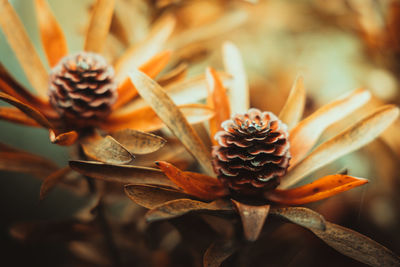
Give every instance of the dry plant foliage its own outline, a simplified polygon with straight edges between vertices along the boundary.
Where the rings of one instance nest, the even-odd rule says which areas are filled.
[[[144,1],[96,0],[89,10],[90,18],[84,40],[83,51],[71,55],[63,31],[46,0],[35,0],[35,9],[42,46],[51,72],[47,72],[12,5],[6,0],[0,0],[0,26],[35,93],[24,87],[0,64],[0,99],[12,106],[0,106],[0,118],[5,121],[48,130],[51,143],[73,148],[68,166],[61,168],[46,158],[0,144],[0,170],[28,173],[42,180],[39,198],[43,201],[57,184],[65,186],[74,194],[86,197],[85,204],[75,211],[73,219],[61,222],[27,222],[12,224],[9,235],[27,245],[58,241],[64,244],[70,263],[80,266],[125,266],[134,263],[140,266],[201,266],[225,266],[237,260],[237,265],[248,266],[257,261],[250,258],[251,253],[275,253],[273,247],[304,244],[296,230],[281,221],[302,227],[342,254],[369,266],[400,266],[400,257],[383,245],[351,229],[328,222],[320,212],[329,204],[323,204],[315,209],[299,206],[328,199],[325,203],[337,199],[331,197],[368,183],[367,179],[352,176],[345,172],[325,174],[323,167],[381,137],[396,153],[400,152],[397,140],[399,107],[381,102],[366,89],[354,90],[311,112],[302,75],[298,75],[290,90],[283,93],[287,98],[277,115],[250,107],[258,93],[253,94],[241,53],[233,42],[221,41],[225,35],[246,22],[249,15],[237,6],[257,5],[257,1],[170,1],[166,0],[148,1],[150,13],[136,11],[137,16],[129,16],[128,10],[144,5]],[[380,60],[379,49],[388,49],[391,55],[398,56],[397,25],[398,5],[392,4],[388,10],[387,32],[379,29],[377,20],[369,20],[374,12],[369,5],[348,1],[351,8],[363,7],[348,21],[360,35],[376,61]],[[213,56],[222,42],[222,71],[209,67],[203,72],[202,61]],[[145,22],[151,14],[148,33],[140,38]],[[316,4],[315,9],[328,16],[333,11]],[[299,184],[314,174],[319,176],[310,183]],[[397,69],[394,62],[383,61],[387,68]],[[349,127],[336,131],[335,126],[348,123]],[[189,260],[181,256],[182,252],[190,255]],[[343,208],[336,203],[337,214]],[[359,117],[355,123],[352,119],[355,113]],[[284,264],[284,259],[279,259],[277,265]],[[109,65],[104,58],[112,59]]]

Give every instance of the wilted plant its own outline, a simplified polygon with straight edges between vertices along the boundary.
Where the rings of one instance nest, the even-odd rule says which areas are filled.
[[[206,70],[210,92],[208,101],[215,111],[215,117],[210,120],[210,133],[215,139],[211,158],[201,140],[160,86],[146,75],[138,71],[132,72],[130,76],[139,92],[176,136],[195,157],[207,174],[180,170],[168,162],[158,161],[157,165],[175,186],[168,185],[155,169],[151,170],[154,178],[150,184],[143,181],[125,187],[126,194],[136,203],[150,209],[146,215],[147,221],[151,222],[175,218],[191,212],[211,213],[221,216],[236,214],[240,216],[246,241],[255,241],[260,234],[268,214],[272,214],[304,227],[310,230],[329,245],[343,254],[372,266],[396,266],[400,264],[400,258],[374,241],[354,231],[328,222],[319,214],[306,208],[289,206],[305,204],[323,199],[364,184],[367,180],[343,174],[328,175],[309,184],[291,189],[287,189],[314,171],[342,156],[363,146],[375,139],[398,117],[399,111],[397,107],[389,105],[379,108],[336,136],[324,142],[312,150],[325,129],[363,105],[369,100],[370,95],[368,91],[359,89],[328,104],[301,121],[305,100],[305,92],[301,77],[296,80],[287,102],[278,117],[271,113],[253,109],[233,115],[230,119],[230,107],[235,110],[246,107],[247,95],[243,72],[236,47],[229,43],[225,47],[226,55],[236,59],[236,81],[232,95],[238,95],[243,105],[230,105],[226,91],[217,73],[212,69]],[[84,162],[70,162],[72,168],[91,177],[115,180],[124,174],[143,175],[143,171],[137,168],[133,170],[123,166],[114,166]],[[228,245],[212,245],[205,254],[204,261],[205,266],[218,266],[238,248],[231,241]],[[111,168],[115,171],[106,173]]]

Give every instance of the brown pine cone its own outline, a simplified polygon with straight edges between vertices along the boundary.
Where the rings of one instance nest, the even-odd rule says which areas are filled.
[[[214,146],[212,152],[214,169],[220,180],[233,191],[242,194],[251,195],[260,193],[264,191],[273,189],[279,185],[280,179],[286,172],[289,165],[290,157],[287,126],[280,121],[272,112],[263,112],[254,108],[243,114],[238,114],[227,120],[222,123],[224,131],[220,131],[214,136],[220,146]]]
[[[106,61],[103,57],[97,54],[88,52],[82,52],[63,58],[53,69],[50,74],[49,97],[52,104],[61,116],[65,118],[67,123],[75,125],[81,124],[84,127],[89,125],[95,121],[104,118],[111,112],[111,106],[115,101],[117,97],[116,86],[114,82],[114,70]]]

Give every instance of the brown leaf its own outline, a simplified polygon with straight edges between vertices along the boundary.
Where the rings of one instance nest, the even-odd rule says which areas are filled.
[[[157,161],[156,164],[165,174],[168,178],[181,188],[187,193],[194,196],[204,200],[213,200],[217,198],[222,197],[228,194],[228,190],[220,183],[218,179],[206,175],[193,172],[184,172],[167,162]]]
[[[154,152],[158,150],[166,144],[166,140],[156,135],[130,129],[125,129],[115,132],[111,133],[111,136],[122,145],[131,153],[136,154],[146,154]]]
[[[242,223],[245,238],[249,241],[256,241],[258,238],[264,225],[266,219],[269,213],[270,205],[255,206],[253,205],[247,205],[235,200],[231,199],[232,202],[235,206],[239,215],[240,215]]]
[[[24,113],[29,117],[33,119],[39,124],[45,128],[51,129],[53,127],[46,117],[37,110],[29,105],[24,103],[9,95],[4,93],[0,92],[0,99],[1,99],[10,104],[16,107]]]
[[[0,25],[7,40],[19,61],[29,81],[38,93],[43,97],[47,96],[48,84],[48,74],[26,32],[22,23],[11,4],[8,0],[0,0]]]
[[[114,10],[115,0],[97,0],[94,9],[90,22],[90,24],[87,32],[84,46],[84,50],[93,52],[98,53],[102,52],[111,23],[113,12]]]
[[[293,85],[287,100],[279,115],[280,120],[286,124],[290,130],[299,122],[303,114],[305,104],[306,96],[306,91],[304,87],[303,76],[298,76],[295,81]]]
[[[60,169],[51,174],[43,180],[40,190],[40,200],[43,200],[54,187],[64,178],[72,171],[69,167],[65,167],[65,168]]]
[[[220,199],[209,203],[195,200],[187,199],[179,199],[175,200],[172,200],[164,203],[148,211],[145,217],[148,222],[153,222],[161,220],[165,220],[175,218],[194,211],[212,213],[232,213],[233,209],[232,204],[227,200]]]
[[[230,118],[231,113],[230,109],[230,105],[227,93],[225,88],[222,82],[217,74],[215,70],[209,67],[206,71],[207,84],[209,95],[207,103],[213,108],[215,112],[215,116],[209,121],[210,127],[210,135],[212,139],[213,144],[217,145],[217,141],[213,138],[217,132],[221,130],[221,123]]]
[[[177,186],[165,176],[160,170],[153,168],[125,165],[114,165],[97,162],[85,161],[70,161],[70,167],[74,170],[84,175],[94,178],[107,181],[112,182],[127,184],[150,184],[168,186],[174,188]]]
[[[223,240],[219,241],[214,241],[206,251],[203,258],[203,266],[206,267],[217,267],[221,266],[222,263],[234,253],[238,250],[239,246],[234,240]]]
[[[399,115],[399,109],[396,107],[391,105],[387,105],[376,110],[371,114],[354,125],[340,133],[336,136],[320,145],[294,168],[290,169],[287,175],[282,178],[280,188],[286,188],[301,180],[304,176],[337,159],[342,156],[360,148],[377,138]]]
[[[350,229],[328,222],[326,222],[326,230],[320,230],[313,228],[309,228],[310,230],[327,244],[339,252],[345,255],[368,265],[376,267],[387,266],[400,266],[400,258],[391,251],[385,247],[365,236]]]
[[[309,229],[313,229],[324,230],[326,229],[326,223],[324,217],[318,213],[314,211],[307,208],[299,207],[288,207],[286,208],[271,208],[270,213],[271,215],[275,215],[283,218],[293,223]]]
[[[290,150],[292,155],[291,166],[294,166],[304,158],[317,141],[323,132],[327,127],[343,118],[366,103],[370,98],[370,94],[367,90],[359,89],[348,95],[330,103],[322,107],[303,120],[290,131],[289,139],[291,146]]]
[[[148,185],[125,185],[125,192],[130,199],[136,203],[148,209],[152,209],[166,202],[177,199],[183,199],[183,198],[187,199],[189,196],[186,194],[179,191]]]
[[[0,107],[0,119],[11,122],[26,125],[28,126],[41,127],[37,122],[18,109],[14,107]]]
[[[265,193],[265,197],[269,200],[280,204],[291,205],[300,205],[316,201],[327,198],[361,185],[368,183],[368,180],[354,177],[346,175],[336,174],[338,175],[331,175],[323,177],[309,184],[292,189],[286,190],[281,190],[277,189],[269,191]]]
[[[59,61],[62,58],[67,55],[68,52],[67,43],[63,32],[48,4],[45,0],[36,0],[35,3],[38,22],[41,38],[42,44],[44,48],[46,56],[50,66],[51,67],[55,66]]]
[[[135,157],[124,147],[111,136],[107,136],[105,137],[100,137],[96,140],[91,139],[84,143],[82,143],[82,148],[86,156],[90,159],[106,163],[115,164],[127,164],[131,162]]]
[[[40,156],[21,151],[11,151],[7,152],[0,152],[0,170],[26,173],[35,175],[37,178],[42,179],[46,177],[50,174],[58,169],[57,165],[51,161]]]
[[[72,145],[78,140],[79,136],[77,132],[75,131],[71,131],[63,133],[57,135],[54,130],[50,129],[49,133],[50,139],[50,140],[52,143],[64,146],[68,146]]]
[[[242,58],[239,49],[233,43],[229,42],[225,42],[223,45],[223,56],[224,66],[226,70],[233,78],[229,93],[230,98],[230,102],[232,113],[242,113],[246,112],[249,108],[250,103],[249,94],[249,88],[247,80],[247,76],[245,70]]]
[[[200,164],[207,173],[212,175],[214,173],[209,153],[197,134],[188,122],[182,113],[163,89],[159,85],[144,74],[138,71],[132,71],[130,76],[140,94],[149,104],[152,107],[159,117],[166,125],[178,138],[193,156],[198,160]]]

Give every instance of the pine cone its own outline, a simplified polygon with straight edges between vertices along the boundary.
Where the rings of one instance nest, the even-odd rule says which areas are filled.
[[[79,124],[86,126],[97,120],[104,118],[111,112],[111,106],[115,101],[117,97],[116,86],[114,82],[114,71],[112,66],[108,65],[103,57],[95,53],[81,52],[74,55],[68,56],[62,59],[52,70],[50,76],[49,98],[51,103],[59,113],[68,123],[76,125]]]
[[[280,121],[272,112],[262,112],[257,109],[251,109],[245,114],[238,114],[227,120],[222,123],[224,131],[220,131],[214,136],[220,146],[214,146],[212,151],[214,168],[221,182],[227,186],[233,191],[242,194],[251,195],[260,193],[267,190],[273,189],[279,185],[281,177],[285,175],[289,165],[290,157],[287,126]]]

